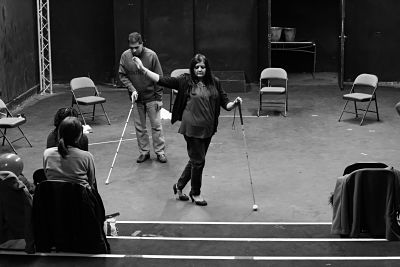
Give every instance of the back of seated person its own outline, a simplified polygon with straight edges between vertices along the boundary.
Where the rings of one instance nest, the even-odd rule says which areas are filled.
[[[50,132],[47,138],[47,141],[46,148],[55,147],[57,147],[59,138],[58,133],[58,129],[60,124],[65,118],[70,116],[73,117],[78,117],[78,113],[74,108],[70,107],[68,108],[60,108],[56,113],[54,117],[54,124],[55,128]],[[78,143],[78,147],[83,150],[88,151],[88,137],[84,133],[79,140]]]
[[[16,176],[22,174],[4,170],[0,170],[0,249],[23,250],[29,253],[34,253],[33,229],[31,220],[32,204],[32,197],[24,183]]]
[[[66,117],[59,125],[58,133],[59,139],[58,146],[49,148],[44,151],[43,160],[43,168],[47,179],[52,180],[61,180],[78,183],[85,185],[89,185],[97,189],[96,183],[94,158],[91,153],[80,149],[78,142],[82,135],[83,135],[82,126],[77,117]]]

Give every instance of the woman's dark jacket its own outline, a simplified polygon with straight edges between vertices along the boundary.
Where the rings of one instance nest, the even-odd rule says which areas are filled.
[[[178,92],[174,102],[172,113],[171,123],[173,124],[177,121],[181,121],[183,112],[186,106],[190,91],[193,85],[189,74],[184,74],[178,77],[160,77],[158,84],[165,87],[176,89]],[[217,103],[219,103],[219,106],[227,110],[227,105],[230,101],[227,96],[226,92],[222,88],[220,82],[218,78],[214,77],[214,84],[217,90],[219,95]],[[215,108],[214,129],[214,134],[217,130],[218,122],[218,118],[220,114],[220,109],[217,105]]]

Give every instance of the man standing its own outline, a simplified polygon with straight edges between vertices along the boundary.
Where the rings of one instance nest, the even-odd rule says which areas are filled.
[[[133,110],[133,115],[135,126],[138,145],[140,154],[136,162],[141,163],[150,158],[150,142],[148,133],[146,127],[146,114],[148,115],[151,125],[153,148],[159,162],[166,163],[167,159],[165,155],[165,139],[163,135],[160,112],[162,105],[162,99],[163,89],[154,82],[144,76],[146,75],[140,71],[132,59],[134,56],[140,58],[145,67],[162,76],[162,69],[158,58],[155,52],[148,48],[143,46],[143,41],[140,33],[134,32],[129,35],[128,39],[129,49],[123,52],[121,56],[119,68],[119,77],[121,81],[127,88],[131,99],[134,98],[135,102]]]

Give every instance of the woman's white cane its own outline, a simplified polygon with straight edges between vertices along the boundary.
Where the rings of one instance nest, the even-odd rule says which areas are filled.
[[[253,208],[252,206],[253,211],[257,211],[258,210],[258,206],[256,203],[255,198],[253,185],[251,172],[249,159],[248,154],[248,148],[245,135],[243,120],[242,112],[241,108],[241,104],[239,101],[238,110],[239,108],[239,113],[243,138],[247,163],[249,175],[249,177],[251,189],[253,201]]]
[[[124,128],[122,132],[121,137],[118,144],[116,152],[114,156],[114,158],[111,167],[109,171],[108,176],[105,182],[106,185],[110,184],[109,183],[110,176],[113,169],[116,158],[118,154],[119,149],[124,135],[128,122],[130,118],[131,114],[135,101],[134,97],[132,94],[131,99],[132,102],[131,107],[128,116],[126,120]]]

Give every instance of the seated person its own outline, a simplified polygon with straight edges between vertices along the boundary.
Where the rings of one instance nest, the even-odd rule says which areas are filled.
[[[83,134],[82,124],[77,117],[66,117],[60,124],[58,128],[58,135],[59,139],[58,146],[48,148],[44,151],[43,160],[43,167],[47,180],[61,180],[79,183],[85,185],[89,185],[93,188],[97,189],[95,174],[95,170],[94,157],[90,152],[80,149],[79,142]]]
[[[54,124],[55,128],[50,132],[47,138],[47,141],[46,148],[55,147],[59,146],[58,145],[58,140],[59,138],[58,133],[58,129],[60,124],[64,119],[65,118],[70,116],[74,117],[78,117],[78,113],[75,109],[70,107],[71,108],[60,108],[56,113],[54,119]],[[84,133],[78,143],[78,147],[83,150],[88,151],[88,137]]]
[[[34,253],[33,228],[31,220],[32,206],[32,196],[23,182],[17,177],[22,177],[23,164],[21,159],[16,154],[11,154],[11,156],[1,157],[0,161],[0,235],[0,249],[23,250],[24,248],[27,253]]]

